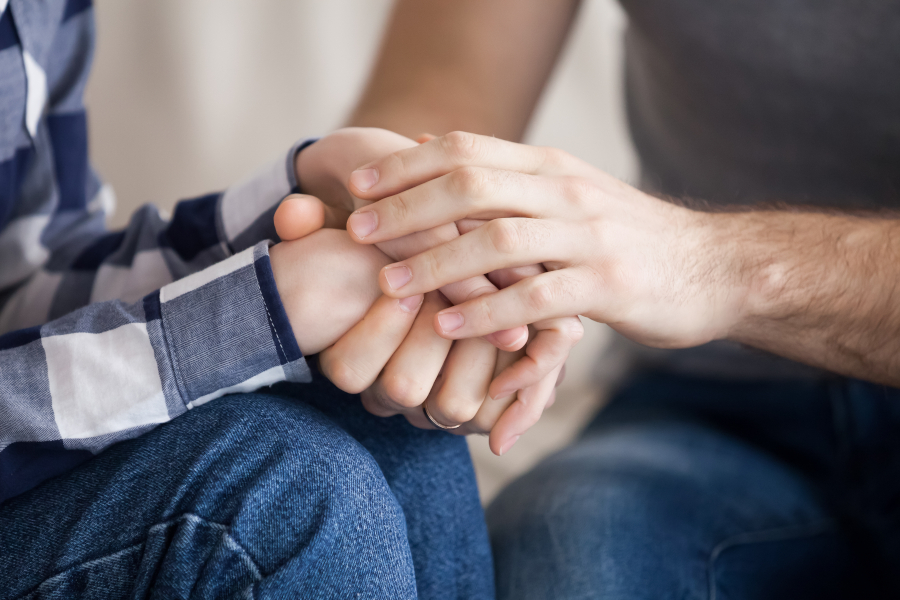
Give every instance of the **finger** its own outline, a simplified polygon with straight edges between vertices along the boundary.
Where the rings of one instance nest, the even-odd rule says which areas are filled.
[[[545,411],[548,407],[549,408],[555,404],[557,397],[557,392],[555,388],[550,394],[549,398],[544,408]]]
[[[423,133],[418,136],[414,139],[417,143],[421,144],[425,143],[434,139],[439,136],[428,133]]]
[[[460,428],[467,433],[488,434],[506,409],[516,400],[517,395],[515,391],[505,397],[491,398],[490,396],[486,397],[474,418]],[[514,352],[502,352],[498,353],[494,373],[494,378],[524,355],[524,351]]]
[[[404,412],[408,409],[419,407],[426,399],[438,376],[451,349],[452,342],[437,335],[432,326],[433,317],[440,310],[451,305],[439,292],[431,292],[425,295],[425,299],[412,327],[399,347],[389,359],[381,374],[371,388],[373,395],[372,401],[379,404],[378,416],[387,416]]]
[[[378,390],[376,384],[360,393],[360,397],[362,405],[367,411],[376,416],[385,417],[392,416],[397,413],[383,413],[384,400],[378,396],[382,391]],[[426,429],[434,429],[433,425],[429,422],[421,410],[421,406],[414,409],[405,409],[399,412],[415,427]]]
[[[278,235],[281,240],[287,241],[299,239],[321,228],[344,228],[349,212],[327,206],[316,197],[302,194],[295,194],[287,197],[278,207],[274,216],[274,224]]]
[[[572,348],[583,337],[584,329],[578,317],[565,317],[538,322],[534,326],[538,333],[526,347],[524,356],[502,372],[492,381],[489,392],[490,398],[499,398],[506,397],[518,390],[530,387],[564,364]]]
[[[321,353],[319,359],[320,368],[325,376],[339,388],[348,393],[360,393],[374,382],[384,366],[404,340],[413,323],[423,301],[423,296],[417,296],[398,300],[382,296],[373,305],[365,317],[332,346]]]
[[[501,171],[476,167],[465,167],[402,192],[357,209],[348,219],[348,229],[358,242],[377,243],[464,219],[493,219],[505,217],[521,217],[544,218],[569,215],[577,208],[571,205],[592,199],[593,187],[579,179],[567,178],[551,179],[509,171]],[[580,212],[586,212],[582,206]]]
[[[524,279],[538,275],[546,271],[543,265],[537,264],[520,267],[514,267],[498,270],[488,273],[487,278],[499,289],[504,289]]]
[[[457,220],[456,225],[457,229],[460,235],[462,235],[474,230],[488,222],[488,220],[482,219],[465,219]]]
[[[545,270],[544,266],[540,264],[535,264],[522,267],[515,267],[494,271],[487,274],[488,279],[499,289],[503,289],[523,279],[543,273]],[[463,219],[456,222],[456,227],[460,234],[466,234],[489,222],[488,220],[474,219]]]
[[[373,415],[381,417],[387,417],[399,414],[406,418],[413,426],[423,429],[437,429],[428,420],[425,416],[422,410],[421,405],[411,409],[405,409],[395,413],[383,414],[382,411],[385,404],[383,399],[378,396],[382,393],[376,385],[373,386],[363,391],[360,395],[361,402],[364,408]]]
[[[442,384],[436,394],[426,401],[429,413],[438,423],[450,427],[467,422],[475,416],[487,395],[488,388],[493,377],[497,356],[497,350],[485,340],[477,338],[460,341],[454,344],[444,366]]]
[[[444,136],[430,140],[414,148],[401,150],[360,167],[351,174],[348,186],[355,195],[370,199],[381,198],[443,175],[461,167],[472,165],[529,173],[538,173],[541,167],[558,159],[560,152],[552,149],[523,145],[485,136],[460,132],[453,132]]]
[[[463,303],[470,300],[499,290],[483,274],[460,281],[443,286],[439,289],[453,304]],[[529,335],[527,326],[523,325],[518,327],[503,330],[484,336],[486,340],[500,350],[511,352],[521,349],[528,341]]]
[[[401,297],[432,290],[480,274],[511,267],[521,267],[548,261],[565,262],[582,252],[568,227],[559,221],[511,218],[495,220],[473,231],[402,261],[385,266],[379,275],[382,292],[393,297]]]
[[[597,312],[604,303],[598,291],[584,282],[589,275],[581,272],[583,267],[573,267],[550,272],[526,279],[505,289],[441,311],[435,318],[434,325],[437,332],[448,339],[459,339],[484,336],[493,332],[525,324],[585,313],[591,311]]]
[[[428,230],[414,233],[379,245],[379,249],[396,258],[406,258],[459,237],[459,232],[453,222]],[[450,283],[440,288],[441,293],[455,305],[485,294],[496,292],[498,288],[484,275],[479,274],[459,281]],[[498,332],[486,338],[500,350],[515,351],[524,346],[528,339],[528,332],[526,327],[518,327],[511,330]]]
[[[503,413],[491,431],[489,441],[489,446],[494,453],[501,456],[511,448],[523,433],[535,424],[540,418],[551,397],[555,396],[554,387],[561,365],[536,384],[518,392],[517,399]]]

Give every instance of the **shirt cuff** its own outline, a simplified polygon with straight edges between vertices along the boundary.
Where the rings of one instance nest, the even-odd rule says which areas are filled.
[[[311,382],[310,371],[298,345],[276,286],[268,252],[269,242],[264,241],[213,266],[164,287],[143,300],[151,339],[157,336],[167,349],[168,365],[159,365],[164,394],[169,399],[176,396],[190,409],[226,394],[248,392],[283,381]]]
[[[266,165],[249,178],[228,188],[220,197],[217,215],[217,227],[220,237],[234,254],[242,251],[263,240],[278,240],[273,221],[274,212],[287,195],[299,191],[294,165],[296,154],[306,147],[315,142],[317,138],[297,142],[288,152],[286,159],[283,157]]]

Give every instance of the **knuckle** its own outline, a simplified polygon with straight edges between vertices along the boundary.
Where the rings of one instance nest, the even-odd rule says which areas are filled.
[[[409,218],[413,211],[413,203],[412,199],[408,193],[404,192],[396,195],[391,199],[390,208],[391,213],[390,218],[396,222],[404,222]]]
[[[442,424],[457,424],[468,423],[477,413],[478,406],[475,402],[457,400],[449,402],[440,402],[437,411],[439,413]]]
[[[568,153],[560,149],[552,147],[542,147],[543,157],[543,163],[546,167],[555,168],[560,168],[567,164],[570,157]]]
[[[386,157],[381,166],[382,172],[383,170],[382,176],[399,176],[403,179],[410,171],[406,155],[406,153],[401,151],[402,152],[394,152]]]
[[[608,241],[608,236],[610,232],[610,227],[607,221],[602,218],[594,218],[587,221],[586,226],[588,236],[598,244],[605,245]]]
[[[473,307],[478,319],[483,326],[494,331],[496,322],[496,316],[492,307],[491,302],[487,301],[490,295],[475,298]]]
[[[631,287],[632,276],[624,261],[612,259],[608,259],[602,270],[602,285],[611,290],[615,290],[621,293],[627,290]]]
[[[366,411],[376,416],[383,417],[393,416],[396,412],[387,408],[384,402],[376,392],[371,391],[371,389],[363,391],[360,395],[361,402]]]
[[[453,131],[444,136],[444,140],[445,150],[452,159],[461,164],[468,164],[478,159],[481,153],[481,143],[477,136],[470,133],[459,131]]]
[[[521,240],[520,229],[516,221],[509,219],[498,219],[488,222],[486,232],[493,247],[497,252],[503,255],[516,255],[521,247]]]
[[[389,398],[392,403],[404,408],[413,408],[422,404],[427,396],[429,390],[414,379],[403,375],[388,375],[383,378],[382,384],[385,395]]]
[[[420,254],[417,258],[413,270],[417,281],[430,284],[439,281],[442,275],[442,261],[433,249]]]
[[[576,206],[583,207],[594,206],[597,202],[599,193],[597,187],[591,180],[581,177],[568,177],[563,179],[562,183],[564,196]]]
[[[563,332],[570,342],[576,343],[582,339],[584,335],[584,327],[580,320],[576,317],[566,319],[563,329]]]
[[[329,362],[326,372],[328,377],[336,387],[347,393],[356,394],[360,393],[368,387],[368,380],[360,370],[351,363],[344,360],[337,360]]]
[[[475,167],[465,166],[454,171],[451,176],[451,179],[454,190],[461,198],[473,203],[478,201],[488,194],[488,189],[489,183],[486,171],[483,169]]]
[[[556,296],[555,287],[550,283],[545,281],[537,280],[529,285],[526,294],[526,301],[529,308],[538,313],[542,313],[552,307]]]

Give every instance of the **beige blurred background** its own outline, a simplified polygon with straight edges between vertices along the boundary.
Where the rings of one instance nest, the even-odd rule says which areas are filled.
[[[122,225],[137,206],[149,202],[169,210],[176,200],[226,187],[264,162],[285,152],[296,139],[324,134],[342,125],[364,83],[392,3],[388,0],[95,0],[98,40],[94,69],[87,95],[93,162],[103,178],[115,188],[119,204],[111,224]],[[574,32],[540,104],[527,137],[529,143],[559,147],[623,179],[634,180],[636,162],[626,129],[620,79],[624,15],[614,0],[585,0]],[[571,439],[599,407],[605,390],[602,352],[609,336],[603,327],[587,321],[588,334],[568,362],[568,376],[556,403],[504,458],[493,457],[484,438],[470,438],[483,498],[487,502],[507,481]]]

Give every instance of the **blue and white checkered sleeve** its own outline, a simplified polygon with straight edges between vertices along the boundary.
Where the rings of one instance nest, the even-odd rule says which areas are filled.
[[[263,240],[277,240],[273,219],[274,212],[283,199],[297,188],[293,157],[310,142],[298,143],[283,157],[267,165],[254,175],[224,191],[178,202],[170,220],[163,219],[154,205],[146,205],[135,212],[125,230],[109,232],[102,227],[103,214],[86,215],[67,226],[60,242],[55,242],[44,264],[6,296],[0,308],[0,333],[40,324],[63,316],[88,304],[110,300],[133,302],[154,290],[212,265]],[[6,257],[0,256],[0,267],[14,269],[13,265],[5,265]],[[44,252],[43,248],[33,248],[33,254]]]
[[[0,338],[0,502],[69,469],[116,442],[132,438],[193,408],[228,393],[247,391],[282,381],[308,381],[310,376],[277,291],[269,259],[267,242],[261,242],[211,267],[170,284],[130,305],[117,300],[93,304],[44,325],[8,333]]]

